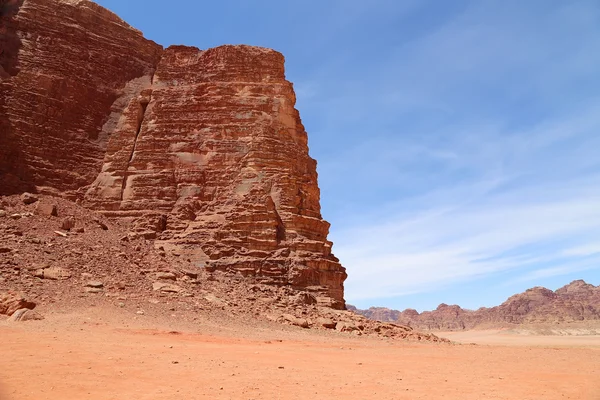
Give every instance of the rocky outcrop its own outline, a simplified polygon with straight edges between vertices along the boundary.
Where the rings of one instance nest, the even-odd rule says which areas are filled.
[[[256,278],[263,283],[293,286],[311,291],[320,304],[343,309],[343,283],[347,274],[331,251],[332,243],[327,240],[329,224],[321,218],[315,161],[308,155],[307,136],[296,109],[293,85],[284,78],[284,56],[270,49],[246,46],[224,46],[207,50],[175,45],[164,50],[110,12],[87,0],[11,0],[3,15],[8,50],[2,56],[2,90],[0,94],[0,111],[3,115],[0,139],[0,190],[6,194],[29,189],[80,200],[87,207],[130,222],[134,234],[157,239],[156,246],[191,261],[194,267],[232,271]]]
[[[388,311],[399,314],[395,322],[424,330],[460,330],[478,328],[503,327],[526,324],[551,324],[590,321],[600,321],[600,287],[588,284],[582,280],[577,280],[555,291],[540,287],[535,287],[519,294],[512,296],[499,306],[488,308],[483,307],[477,310],[466,310],[457,305],[440,304],[436,310],[419,313],[415,310],[409,309],[400,312],[393,310]],[[375,315],[367,310],[355,310],[360,314],[371,318]]]

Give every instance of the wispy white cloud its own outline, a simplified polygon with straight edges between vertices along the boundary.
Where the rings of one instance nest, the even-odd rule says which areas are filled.
[[[595,255],[600,234],[600,111],[599,83],[593,78],[600,67],[600,53],[590,50],[600,47],[600,28],[589,15],[600,15],[600,10],[591,1],[568,3],[538,4],[474,2],[463,12],[440,25],[437,29],[398,46],[388,57],[387,62],[374,69],[376,76],[369,80],[370,88],[359,82],[350,90],[320,101],[331,113],[329,127],[356,125],[345,144],[318,157],[325,216],[331,220],[334,251],[348,269],[347,296],[350,301],[383,298],[428,291],[467,280],[509,273],[506,282],[531,281],[581,271],[600,270]],[[360,119],[371,115],[369,125]],[[356,130],[367,127],[373,130],[360,133]]]

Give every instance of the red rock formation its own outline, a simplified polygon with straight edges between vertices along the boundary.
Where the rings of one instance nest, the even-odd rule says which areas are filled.
[[[90,1],[70,0],[9,0],[3,7],[0,100],[1,129],[0,134],[0,167],[2,192],[16,191],[26,186],[35,185],[68,194],[93,181],[101,165],[108,140],[106,132],[102,128],[111,112],[120,113],[119,104],[114,101],[120,97],[126,83],[137,78],[149,80],[161,53],[161,46],[143,38],[141,33],[133,29],[112,13]]]
[[[6,16],[11,51],[2,59],[3,75],[0,109],[8,118],[2,124],[0,170],[4,193],[34,186],[39,190],[82,199],[87,207],[103,211],[107,216],[128,218],[145,237],[159,236],[156,244],[209,269],[233,270],[269,283],[312,289],[323,304],[342,309],[345,270],[331,253],[331,243],[327,239],[329,224],[321,218],[315,161],[308,156],[307,136],[296,108],[293,87],[284,77],[284,56],[273,50],[247,46],[224,46],[204,51],[192,47],[172,46],[164,51],[111,13],[86,0],[31,0],[11,3],[11,13]]]
[[[347,305],[347,309],[363,316],[369,319],[374,320],[385,322],[393,322],[397,321],[400,315],[400,311],[387,308],[383,307],[371,307],[365,310],[360,310],[355,307],[351,305]]]
[[[441,303],[436,310],[419,313],[411,308],[399,313],[396,322],[424,330],[458,330],[489,327],[504,327],[522,324],[534,324],[538,323],[549,324],[568,322],[591,321],[600,321],[600,287],[585,283],[583,280],[577,280],[555,291],[540,287],[535,287],[524,292],[512,296],[499,306],[488,308],[484,307],[474,311],[463,309],[456,305],[449,306]],[[360,314],[369,317],[368,310],[355,310]]]

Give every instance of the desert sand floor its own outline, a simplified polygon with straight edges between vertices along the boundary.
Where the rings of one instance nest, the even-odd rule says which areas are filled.
[[[48,316],[46,320],[21,323],[0,322],[1,353],[0,362],[0,400],[85,399],[111,400],[210,399],[519,399],[600,399],[600,343],[592,341],[572,347],[563,342],[556,345],[546,341],[536,346],[532,337],[524,337],[529,342],[521,343],[518,336],[500,345],[447,345],[399,342],[279,327],[275,324],[255,327],[206,325],[201,328],[172,331],[174,325],[148,320],[142,324],[145,316],[131,316],[128,322],[118,318],[98,317],[95,312]]]

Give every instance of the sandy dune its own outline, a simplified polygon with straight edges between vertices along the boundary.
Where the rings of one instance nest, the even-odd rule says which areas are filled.
[[[129,320],[89,311],[76,314],[48,316],[46,320],[19,324],[0,322],[0,334],[3,344],[0,373],[1,400],[79,399],[118,400],[203,399],[372,399],[600,399],[600,346],[596,338],[589,338],[584,347],[569,347],[566,343],[535,342],[533,337],[513,337],[494,342],[502,345],[460,345],[408,343],[349,336],[345,334],[323,333],[273,326],[256,327],[234,326],[221,327],[207,323],[193,328],[147,320],[142,316],[129,316]],[[492,343],[493,334],[487,332],[467,340]],[[453,340],[464,339],[468,336],[454,335]]]

